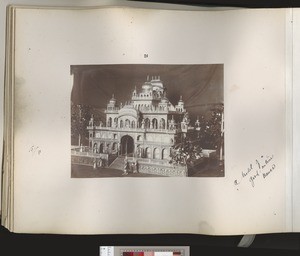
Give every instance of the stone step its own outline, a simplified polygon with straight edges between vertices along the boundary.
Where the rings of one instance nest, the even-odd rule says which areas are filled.
[[[124,168],[124,161],[125,157],[120,156],[118,157],[113,161],[109,167],[109,168],[114,169],[123,170]]]

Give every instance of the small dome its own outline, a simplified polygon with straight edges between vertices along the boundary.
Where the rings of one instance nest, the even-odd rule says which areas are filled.
[[[112,97],[109,102],[112,104],[115,104],[116,102],[116,98],[115,100],[114,95],[112,95]]]

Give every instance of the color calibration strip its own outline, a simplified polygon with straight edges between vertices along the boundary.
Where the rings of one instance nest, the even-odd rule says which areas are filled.
[[[189,256],[189,246],[144,246],[146,247],[140,246],[100,246],[100,256]]]
[[[100,246],[100,256],[114,256],[114,246]]]
[[[180,251],[137,251],[125,251],[127,252],[122,252],[122,256],[180,256],[182,255]]]

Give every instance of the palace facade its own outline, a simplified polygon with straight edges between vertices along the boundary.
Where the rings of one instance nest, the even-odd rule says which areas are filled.
[[[92,116],[87,128],[89,133],[89,148],[96,154],[103,154],[114,155],[118,157],[126,156],[130,159],[135,159],[139,164],[141,172],[144,167],[145,172],[153,173],[153,166],[157,166],[154,172],[169,176],[174,176],[168,172],[174,167],[169,164],[171,148],[176,145],[181,143],[186,136],[195,132],[195,130],[200,129],[199,121],[197,120],[194,127],[191,127],[187,111],[182,97],[178,98],[178,102],[175,106],[168,100],[166,90],[159,76],[155,76],[145,82],[138,91],[136,87],[131,94],[131,99],[123,104],[118,102],[114,95],[109,101],[105,111],[106,121],[96,125]]]

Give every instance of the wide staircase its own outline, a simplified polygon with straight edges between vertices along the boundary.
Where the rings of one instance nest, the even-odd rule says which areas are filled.
[[[123,170],[124,168],[124,161],[125,157],[123,156],[118,156],[111,164],[109,167],[109,168],[114,169]]]

